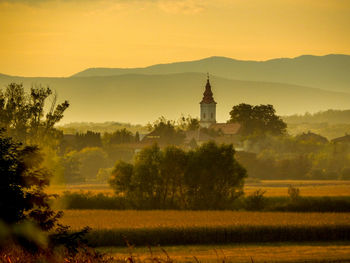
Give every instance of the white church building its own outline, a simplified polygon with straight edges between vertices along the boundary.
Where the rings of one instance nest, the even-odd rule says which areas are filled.
[[[222,135],[231,137],[237,135],[240,128],[240,123],[217,123],[216,118],[216,106],[217,104],[213,97],[213,93],[211,89],[211,86],[209,78],[209,73],[207,77],[207,82],[205,86],[205,91],[204,91],[202,100],[200,103],[200,126],[203,128],[209,128],[217,131],[221,131]]]
[[[211,89],[211,86],[209,78],[209,74],[208,73],[207,81],[203,95],[203,99],[200,103],[200,126],[204,128],[209,128],[211,125],[216,123],[216,103],[213,97],[213,93]]]

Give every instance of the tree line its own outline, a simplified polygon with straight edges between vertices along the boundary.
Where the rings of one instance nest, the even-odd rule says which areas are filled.
[[[162,149],[157,145],[150,146],[143,149],[136,155],[134,163],[129,163],[121,161],[117,162],[112,172],[110,183],[116,194],[125,196],[126,200],[131,203],[133,207],[142,208],[153,208],[160,209],[164,208],[189,209],[217,209],[226,207],[243,193],[243,180],[246,176],[246,171],[235,159],[235,151],[232,145],[218,145],[213,142],[208,142],[193,150],[185,151],[180,148],[173,146],[169,146]]]
[[[194,150],[200,143],[195,140],[185,141],[187,133],[199,130],[215,141],[234,143],[235,148],[240,150],[236,153],[236,158],[248,170],[248,176],[263,179],[350,179],[349,145],[345,143],[334,143],[329,141],[321,135],[310,132],[293,135],[288,134],[286,124],[281,117],[277,116],[274,107],[270,105],[251,105],[243,103],[232,107],[229,122],[238,122],[241,126],[239,132],[232,138],[227,137],[220,131],[210,129],[200,128],[198,119],[183,116],[177,121],[168,120],[162,117],[147,126],[150,134],[156,135],[159,147],[163,148],[170,145],[175,145],[187,150]],[[134,161],[136,149],[140,149],[148,144],[140,143],[141,137],[138,132],[132,132],[125,128],[103,133],[90,131],[76,133],[69,135],[65,134],[55,126],[69,107],[68,101],[58,104],[56,94],[48,87],[34,86],[26,93],[22,85],[13,83],[0,92],[0,126],[4,128],[8,136],[27,145],[37,144],[43,156],[43,164],[51,169],[53,174],[53,183],[107,182],[116,161],[120,160],[130,162]],[[44,108],[48,109],[46,114]]]
[[[322,111],[314,113],[297,114],[288,116],[284,116],[282,119],[288,123],[319,123],[340,124],[349,124],[350,122],[350,110],[334,110],[330,109],[326,111]]]

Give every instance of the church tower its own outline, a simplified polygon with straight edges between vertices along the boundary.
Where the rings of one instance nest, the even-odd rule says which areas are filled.
[[[209,79],[209,73],[207,77],[207,82],[205,87],[205,91],[203,94],[203,98],[201,102],[200,103],[200,126],[208,128],[212,124],[216,123],[216,102],[214,101],[213,94],[211,90],[211,87]]]

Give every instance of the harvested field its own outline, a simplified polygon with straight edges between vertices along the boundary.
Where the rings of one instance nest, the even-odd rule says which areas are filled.
[[[161,262],[166,261],[168,255],[173,260],[177,262],[196,262],[195,258],[202,262],[238,262],[242,263],[261,262],[319,262],[350,262],[350,243],[321,243],[317,242],[315,243],[308,243],[301,245],[293,243],[276,243],[254,244],[241,245],[191,246],[187,246],[155,247],[151,248],[152,254],[152,258],[160,259]],[[105,247],[98,250],[109,254],[118,259],[124,260],[130,256],[130,248],[125,248]],[[131,250],[136,262],[140,261],[145,262],[151,258],[149,247],[137,247]]]
[[[71,225],[73,229],[79,229],[88,225],[94,229],[87,237],[92,246],[125,246],[125,239],[133,244],[140,245],[150,244],[155,245],[159,244],[164,245],[205,244],[272,242],[284,242],[295,241],[299,242],[312,241],[350,241],[350,214],[344,213],[300,213],[256,212],[210,211],[127,211],[81,210],[72,211],[68,210],[63,218],[62,223]]]
[[[148,211],[130,210],[119,211],[117,210],[66,210],[61,223],[69,225],[74,229],[78,229],[84,226],[89,226],[95,229],[132,229],[155,228],[176,227],[180,228],[201,227],[220,227],[243,226],[306,226],[333,226],[346,225],[350,227],[350,213],[298,213],[276,212],[257,212],[235,211],[186,211],[164,210],[152,210]]]

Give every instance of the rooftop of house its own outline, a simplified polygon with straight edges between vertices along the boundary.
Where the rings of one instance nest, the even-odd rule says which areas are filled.
[[[324,137],[318,134],[308,131],[306,134],[305,132],[296,136],[296,138],[302,141],[312,141],[322,143],[326,143],[328,142],[327,138]]]
[[[350,135],[346,134],[345,136],[339,137],[332,140],[333,143],[350,143]]]

